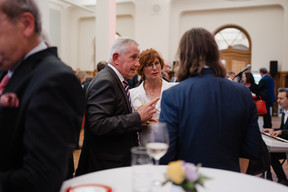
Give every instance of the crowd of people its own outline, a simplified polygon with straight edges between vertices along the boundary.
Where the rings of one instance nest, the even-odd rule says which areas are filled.
[[[133,39],[121,37],[114,41],[108,62],[98,62],[99,68],[94,78],[88,80],[85,71],[77,71],[77,75],[57,57],[57,48],[48,46],[42,38],[41,22],[39,10],[33,0],[0,0],[0,138],[2,155],[0,159],[0,192],[21,191],[40,191],[55,192],[59,190],[63,181],[72,177],[74,172],[73,151],[77,146],[82,123],[84,123],[84,140],[78,166],[76,170],[76,176],[96,171],[131,165],[130,148],[139,145],[140,133],[147,128],[147,124],[155,122],[165,122],[168,128],[170,143],[168,151],[160,161],[163,165],[179,159],[209,167],[240,172],[239,158],[258,159],[262,156],[263,142],[258,124],[258,116],[251,92],[266,101],[268,114],[263,115],[265,132],[288,139],[287,124],[288,96],[287,88],[279,90],[277,103],[284,109],[280,130],[273,130],[271,122],[271,105],[275,102],[274,89],[274,82],[264,67],[260,69],[261,79],[258,86],[250,72],[243,73],[241,83],[231,81],[226,78],[226,71],[219,59],[219,51],[213,35],[203,28],[193,28],[185,32],[179,43],[178,54],[177,71],[175,78],[169,77],[171,65],[163,59],[158,51],[151,48],[140,52],[138,43]],[[278,159],[283,157],[271,154],[271,164],[281,182],[285,184],[286,178]],[[134,77],[137,81],[134,88],[126,81]],[[235,73],[231,73],[230,79],[233,80]]]

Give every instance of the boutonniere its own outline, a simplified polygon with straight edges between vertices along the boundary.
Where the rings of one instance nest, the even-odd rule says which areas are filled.
[[[19,100],[16,94],[14,93],[6,93],[2,95],[0,95],[0,106],[7,107],[18,107],[19,105]]]

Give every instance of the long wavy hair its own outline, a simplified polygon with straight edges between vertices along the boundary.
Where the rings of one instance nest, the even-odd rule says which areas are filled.
[[[192,28],[184,33],[180,41],[178,50],[179,64],[179,68],[177,73],[178,81],[182,81],[190,77],[197,76],[201,75],[201,72],[205,66],[205,65],[214,71],[216,76],[225,78],[226,71],[219,59],[219,52],[218,47],[213,35],[205,29],[201,28]]]

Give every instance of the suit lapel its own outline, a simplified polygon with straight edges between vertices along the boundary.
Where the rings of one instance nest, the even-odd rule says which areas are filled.
[[[107,70],[112,76],[115,81],[114,81],[117,85],[119,89],[120,90],[123,97],[124,98],[127,109],[130,112],[128,113],[132,113],[132,109],[131,109],[129,100],[123,85],[119,78],[112,68],[108,67],[105,68],[105,69],[107,68]]]
[[[50,55],[52,54],[57,56],[57,50],[54,46],[50,48],[46,49],[29,56],[29,57],[22,61],[14,72],[11,78],[5,88],[3,93],[6,92],[10,92],[19,93],[19,91],[27,89],[26,88],[26,86],[30,80],[31,75],[36,68],[41,64],[40,60],[42,60],[47,54]]]

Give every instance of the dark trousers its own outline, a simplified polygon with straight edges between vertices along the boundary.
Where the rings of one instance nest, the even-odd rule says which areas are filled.
[[[272,106],[267,105],[267,102],[266,104],[267,114],[263,115],[263,128],[272,128],[271,116],[270,111],[270,107]]]
[[[271,157],[271,165],[278,179],[278,181],[287,181],[287,179],[284,171],[282,165],[279,160],[282,159],[286,159],[286,153],[270,153]],[[267,174],[267,178],[272,180],[272,177],[270,169],[268,169]]]

